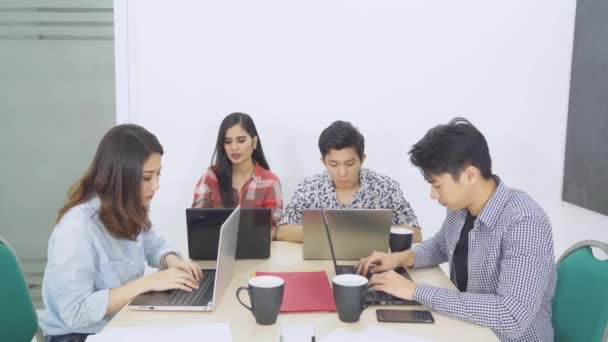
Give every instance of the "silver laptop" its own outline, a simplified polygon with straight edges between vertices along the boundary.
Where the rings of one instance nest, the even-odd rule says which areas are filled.
[[[214,311],[224,292],[231,280],[234,268],[236,248],[240,217],[240,207],[237,207],[221,226],[220,231],[216,269],[203,269],[203,277],[198,289],[189,292],[181,290],[157,291],[147,292],[136,297],[129,305],[130,308],[138,310],[157,310],[180,311]]]
[[[330,227],[336,260],[357,260],[370,255],[374,250],[388,252],[390,229],[392,222],[392,211],[388,209],[324,209]],[[320,209],[303,209],[303,259],[328,260],[332,259],[328,241]]]

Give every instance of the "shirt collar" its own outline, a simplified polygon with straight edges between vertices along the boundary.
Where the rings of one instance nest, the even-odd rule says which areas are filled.
[[[498,176],[492,175],[496,183],[496,188],[494,192],[482,210],[478,218],[480,222],[484,223],[484,225],[491,229],[494,228],[495,224],[503,210],[504,207],[509,199],[509,188],[502,182]]]
[[[261,183],[262,181],[264,169],[263,167],[258,164],[260,163],[254,163],[254,171],[252,175],[252,180],[257,184]]]
[[[369,172],[367,169],[361,168],[359,172],[359,183],[360,181],[359,189],[355,195],[359,193],[362,189],[366,188],[369,181]],[[335,185],[326,169],[323,173],[323,182],[327,185],[323,188],[325,188],[327,193],[336,193]]]
[[[327,171],[326,169],[322,174],[322,181],[324,184],[324,186],[322,186],[322,190],[327,194],[329,194],[335,192],[335,187],[331,178],[331,177]]]
[[[360,187],[358,192],[362,190],[367,188],[370,181],[369,178],[369,170],[364,168],[361,168],[359,174]]]
[[[95,193],[91,195],[87,201],[87,203],[91,209],[95,210],[96,211],[100,209],[101,205],[101,200],[98,194],[96,193]]]

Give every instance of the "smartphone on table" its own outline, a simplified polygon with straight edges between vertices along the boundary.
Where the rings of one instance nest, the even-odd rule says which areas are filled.
[[[377,320],[380,322],[387,322],[410,323],[434,323],[434,318],[429,310],[405,310],[383,309],[376,309]]]

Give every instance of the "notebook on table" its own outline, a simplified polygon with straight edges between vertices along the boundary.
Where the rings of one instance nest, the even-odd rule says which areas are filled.
[[[256,276],[268,275],[280,277],[285,281],[283,299],[280,312],[313,312],[317,311],[330,312],[336,311],[335,302],[328,278],[324,271],[306,271],[304,272],[255,272]]]

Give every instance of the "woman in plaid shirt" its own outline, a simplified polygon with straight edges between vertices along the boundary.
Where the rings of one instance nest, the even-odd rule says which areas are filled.
[[[272,208],[272,237],[274,238],[282,210],[282,193],[279,178],[271,171],[264,155],[260,139],[255,124],[248,114],[235,112],[225,117],[220,125],[215,150],[213,155],[214,165],[210,166],[198,181],[195,187],[192,207],[207,208],[232,208],[238,205],[251,208],[255,207]]]

